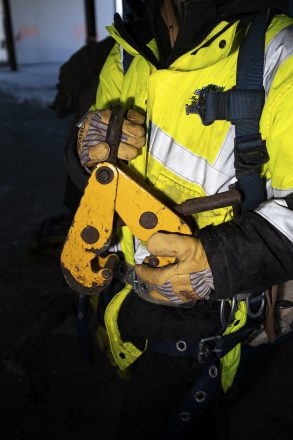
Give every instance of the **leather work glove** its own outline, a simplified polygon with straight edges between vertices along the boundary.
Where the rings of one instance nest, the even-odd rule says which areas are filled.
[[[100,162],[106,161],[110,154],[110,150],[109,146],[105,141],[111,113],[110,109],[89,111],[81,122],[78,134],[77,149],[82,166],[91,167]],[[127,113],[127,118],[123,121],[122,131],[118,153],[118,159],[131,160],[137,157],[139,151],[145,144],[145,130],[143,126],[145,120],[144,116],[131,109]]]
[[[147,243],[147,250],[153,255],[163,257],[175,257],[175,263],[162,267],[153,268],[145,264],[136,265],[136,273],[141,280],[149,285],[152,289],[149,294],[149,298],[144,297],[144,299],[161,304],[179,306],[186,303],[192,305],[197,299],[207,298],[214,287],[212,275],[204,249],[199,239],[194,237],[171,233],[164,233],[158,232],[151,236]]]

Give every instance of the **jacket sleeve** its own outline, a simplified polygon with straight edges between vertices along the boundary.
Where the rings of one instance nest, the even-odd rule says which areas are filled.
[[[257,213],[252,212],[245,214],[230,222],[215,227],[209,226],[200,231],[200,237],[205,248],[214,279],[215,293],[215,298],[229,298],[236,294],[245,293],[259,292],[275,284],[279,284],[293,278],[293,243],[277,228]],[[288,217],[293,217],[293,197],[281,200],[286,205],[281,208],[288,211]]]
[[[111,105],[118,104],[120,101],[121,93],[124,77],[123,67],[121,61],[121,56],[120,47],[118,43],[116,43],[109,54],[103,67],[100,74],[99,83],[96,96],[96,100],[95,104],[91,108],[91,110],[97,110],[107,108]]]
[[[270,159],[264,171],[267,180],[268,200],[261,204],[255,211],[242,215],[228,223],[217,226],[209,226],[200,231],[200,237],[205,248],[214,278],[215,290],[215,298],[227,298],[239,293],[259,292],[275,284],[279,284],[293,278],[293,45],[293,26],[291,25],[274,40],[271,57],[273,63],[265,81],[270,82],[270,86],[260,125],[261,133],[266,142]],[[292,44],[288,44],[289,36]],[[276,70],[275,63],[279,64]]]

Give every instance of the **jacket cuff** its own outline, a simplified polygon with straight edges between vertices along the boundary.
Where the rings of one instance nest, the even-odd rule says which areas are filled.
[[[207,227],[199,231],[199,236],[205,250],[212,273],[213,277],[214,285],[214,295],[210,295],[216,299],[221,298],[229,298],[233,296],[232,289],[232,284],[229,280],[229,274],[228,267],[229,263],[226,257],[225,249],[222,245],[221,240],[216,227]]]
[[[205,249],[214,280],[215,290],[213,299],[224,298],[230,298],[236,294],[242,294],[259,293],[274,285],[280,284],[293,278],[293,243],[279,230],[257,213],[246,213],[231,221],[217,226],[209,226],[199,231],[199,236]]]

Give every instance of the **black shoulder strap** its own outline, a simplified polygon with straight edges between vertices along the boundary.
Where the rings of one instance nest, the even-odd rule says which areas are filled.
[[[265,183],[261,176],[262,165],[266,163],[269,159],[265,144],[259,132],[259,124],[265,99],[265,93],[263,85],[265,38],[267,23],[268,12],[266,11],[258,15],[252,23],[246,37],[241,46],[238,58],[236,86],[234,90],[237,92],[245,91],[242,102],[239,106],[253,107],[257,110],[254,119],[240,119],[235,122],[235,149],[234,147],[236,176],[238,180],[238,185],[243,197],[241,211],[244,212],[254,209],[266,199],[266,192]]]
[[[253,21],[239,50],[236,86],[225,92],[219,91],[217,87],[210,85],[200,91],[197,102],[192,105],[186,105],[186,113],[198,113],[204,125],[209,125],[218,120],[226,120],[235,125],[235,146],[234,150],[236,175],[242,196],[241,212],[245,212],[256,208],[260,203],[266,199],[266,193],[265,184],[261,177],[262,165],[269,160],[265,144],[262,140],[259,131],[259,124],[265,100],[265,93],[263,85],[264,58],[265,46],[265,37],[268,21],[268,10],[258,14]]]

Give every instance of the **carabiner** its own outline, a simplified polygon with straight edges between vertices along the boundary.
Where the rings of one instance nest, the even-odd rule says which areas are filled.
[[[235,295],[232,299],[230,313],[228,319],[226,320],[225,316],[225,312],[226,304],[227,300],[222,299],[221,301],[220,308],[220,318],[223,329],[226,329],[231,323],[233,319],[233,317],[237,307],[237,301]]]
[[[260,295],[256,296],[251,298],[251,297],[246,298],[247,313],[250,318],[254,319],[259,318],[262,314],[264,310],[265,304],[265,294],[263,291]],[[260,305],[257,311],[255,312],[254,313],[251,309],[251,306],[252,304],[258,302],[256,301],[261,301]]]

